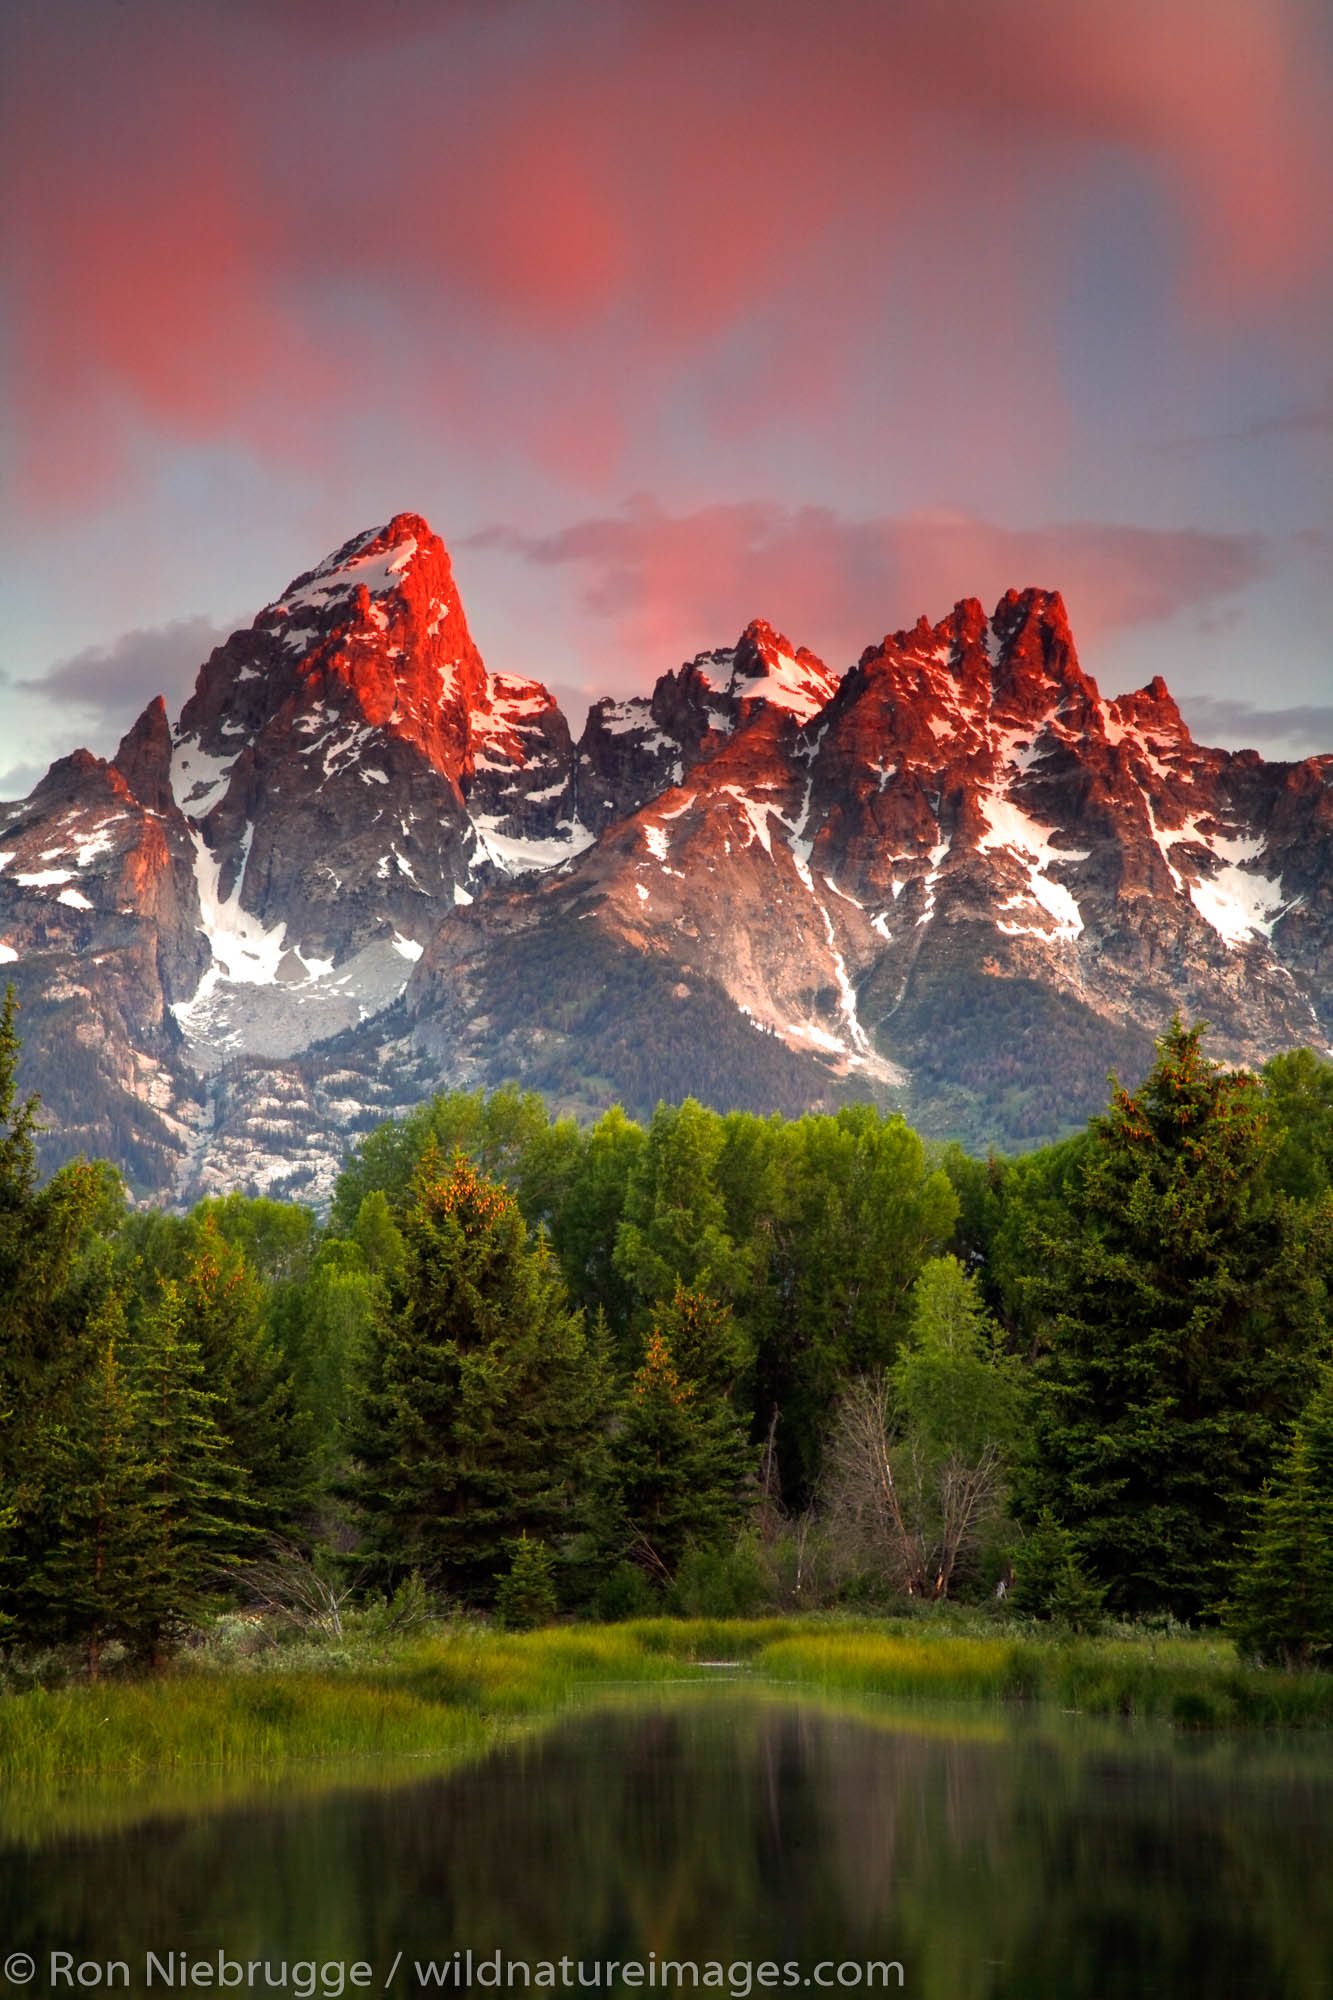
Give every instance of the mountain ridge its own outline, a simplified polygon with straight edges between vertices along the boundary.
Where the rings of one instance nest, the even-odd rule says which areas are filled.
[[[1105,1052],[1133,1069],[1174,1007],[1211,1018],[1227,1059],[1247,1062],[1333,1030],[1333,756],[1286,764],[1195,745],[1163,680],[1107,701],[1080,665],[1062,598],[1040,588],[1007,591],[990,615],[975,597],[868,646],[842,676],[758,618],[737,639],[659,676],[650,694],[594,701],[578,739],[540,681],[488,670],[471,638],[446,547],[421,516],[405,513],[342,544],[209,654],[174,728],[160,698],[146,706],[108,761],[81,750],[55,763],[27,798],[0,809],[0,957],[27,1007],[27,1070],[55,1114],[46,1149],[109,1151],[146,1195],[285,1182],[326,1195],[341,1147],[360,1123],[439,1084],[529,1081],[577,1112],[648,1091],[723,1097],[784,1110],[866,1094],[977,1143],[1046,1137],[1078,1123],[1104,1087]],[[261,1147],[243,1083],[247,1065],[272,1132]]]

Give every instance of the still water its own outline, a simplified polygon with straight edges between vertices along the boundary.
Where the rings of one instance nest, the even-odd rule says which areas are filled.
[[[267,1994],[286,1966],[287,1992],[386,1992],[405,2000],[458,1989],[471,1951],[476,1996],[493,1989],[495,1953],[568,1992],[612,1961],[611,1990],[662,1994],[662,1961],[696,1963],[701,1987],[730,1993],[900,1991],[952,2000],[1138,1995],[1333,1996],[1333,1745],[1326,1740],[1193,1742],[1001,1721],[985,1715],[850,1711],[737,1690],[581,1713],[447,1775],[232,1806],[161,1811],[110,1833],[60,1833],[0,1850],[0,1955],[30,1954],[32,1979],[0,1981],[3,1994],[90,1991],[107,1963],[126,1965],[130,1992],[180,1992],[182,1968],[223,1989]]]

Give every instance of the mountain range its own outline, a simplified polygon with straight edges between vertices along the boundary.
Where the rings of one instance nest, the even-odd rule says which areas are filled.
[[[471,637],[444,545],[420,516],[404,514],[338,548],[211,654],[174,725],[161,698],[139,715],[109,761],[81,749],[55,763],[26,799],[0,806],[0,963],[22,1002],[23,1083],[44,1099],[44,1165],[81,1150],[115,1160],[140,1198],[185,1200],[233,1186],[324,1202],[346,1146],[372,1122],[443,1087],[517,1081],[580,1116],[618,1100],[642,1116],[662,1097],[789,1114],[860,1098],[901,1108],[923,1131],[1011,1149],[1073,1130],[1104,1102],[1108,1068],[1134,1081],[1173,1010],[1212,1022],[1211,1052],[1238,1063],[1333,1039],[1333,755],[1283,763],[1195,744],[1163,680],[1109,701],[1081,669],[1060,595],[1031,587],[883,637],[841,675],[763,622],[659,678],[650,695],[595,701],[578,738],[541,682],[487,670]]]

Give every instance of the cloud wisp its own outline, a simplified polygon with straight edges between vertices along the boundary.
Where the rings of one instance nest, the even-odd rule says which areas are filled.
[[[980,596],[989,606],[1010,586],[1059,588],[1067,601],[1075,633],[1085,646],[1122,627],[1155,623],[1226,600],[1264,574],[1268,549],[1260,536],[1077,523],[1017,529],[953,513],[850,519],[824,508],[791,508],[760,502],[718,505],[671,516],[648,496],[636,496],[616,515],[587,518],[546,536],[495,526],[470,539],[473,547],[505,548],[533,565],[569,568],[578,575],[583,606],[608,632],[608,658],[661,660],[728,641],[754,616],[764,616],[841,668],[889,629],[910,625],[921,611],[936,620],[961,596]]]
[[[387,10],[301,1],[45,0],[11,35],[11,102],[0,136],[7,195],[0,250],[9,267],[20,472],[33,497],[92,497],[124,470],[127,435],[137,424],[196,446],[215,442],[319,466],[358,410],[519,453],[592,480],[615,463],[644,414],[684,394],[708,431],[764,430],[883,375],[898,408],[951,396],[1017,446],[1059,396],[1048,331],[1067,301],[1066,252],[1084,234],[1083,200],[1110,158],[1133,161],[1172,223],[1171,285],[1211,320],[1271,318],[1328,284],[1333,95],[1310,0],[1123,0],[1114,8],[1045,0],[963,0],[935,9],[899,0],[829,0],[816,11],[751,0],[530,1],[486,8],[471,0],[411,0]]]
[[[1266,708],[1238,699],[1199,695],[1181,697],[1181,707],[1195,739],[1208,743],[1215,741],[1240,745],[1280,744],[1288,746],[1299,756],[1333,752],[1333,703]]]
[[[76,710],[98,736],[123,732],[147,704],[159,694],[166,698],[168,709],[173,715],[192,688],[198,668],[215,646],[220,645],[242,620],[223,626],[204,616],[195,616],[158,627],[127,631],[104,646],[89,647],[55,664],[45,673],[15,682],[16,687],[49,703]]]

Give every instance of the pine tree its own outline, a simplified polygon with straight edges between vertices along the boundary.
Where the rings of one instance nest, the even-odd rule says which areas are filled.
[[[509,1546],[525,1532],[555,1546],[579,1529],[604,1423],[606,1388],[602,1358],[587,1335],[581,1315],[570,1311],[557,1269],[543,1240],[530,1241],[515,1200],[504,1188],[483,1178],[460,1152],[447,1168],[431,1146],[417,1171],[412,1205],[403,1220],[404,1259],[374,1314],[367,1378],[351,1436],[358,1463],[354,1484],[378,1558],[389,1568],[421,1568],[443,1587],[486,1602]]]
[[[185,1219],[154,1214],[130,1218],[117,1247],[117,1271],[137,1296],[132,1321],[157,1312],[163,1284],[173,1287],[182,1338],[197,1348],[208,1392],[217,1398],[214,1415],[244,1473],[247,1500],[243,1521],[258,1521],[275,1531],[291,1530],[311,1499],[315,1438],[311,1411],[298,1398],[292,1360],[281,1351],[268,1318],[264,1288],[242,1249],[223,1234],[226,1204],[206,1204]]]
[[[1045,1315],[1044,1350],[1037,1364],[1036,1425],[1024,1493],[1030,1519],[1046,1504],[1073,1533],[1094,1578],[1106,1585],[1112,1608],[1129,1613],[1161,1606],[1187,1618],[1218,1606],[1247,1504],[1271,1469],[1278,1442],[1308,1394],[1324,1328],[1316,1249],[1295,1204],[1272,1188],[1267,1169],[1271,1148],[1256,1079],[1204,1058],[1199,1028],[1176,1023],[1158,1044],[1158,1062],[1137,1093],[1115,1087],[1109,1112],[1096,1121],[1060,1223],[1034,1232],[1028,1248],[1039,1271],[1035,1296]]]
[[[1225,1619],[1241,1651],[1290,1667],[1325,1666],[1333,1662],[1333,1376],[1327,1375],[1293,1431],[1288,1450],[1261,1496],[1257,1520],[1244,1542]]]
[[[524,1532],[515,1546],[509,1568],[497,1581],[496,1612],[501,1624],[511,1630],[529,1630],[553,1620],[557,1607],[553,1560],[543,1542],[529,1538]]]
[[[149,1573],[152,1509],[149,1493],[153,1469],[145,1448],[142,1389],[125,1363],[128,1347],[123,1300],[112,1292],[90,1330],[91,1365],[72,1396],[65,1422],[44,1424],[34,1454],[45,1470],[43,1513],[47,1523],[46,1544],[28,1577],[30,1600],[42,1609],[35,1622],[46,1635],[74,1641],[83,1647],[90,1679],[97,1680],[103,1646],[110,1640],[125,1640],[136,1632]]]
[[[113,1220],[115,1180],[104,1166],[76,1159],[39,1187],[35,1159],[36,1097],[18,1101],[16,1007],[12,986],[0,1011],[0,1523],[3,1527],[3,1561],[0,1565],[0,1625],[22,1642],[52,1638],[52,1600],[43,1585],[43,1563],[54,1542],[65,1438],[95,1356],[97,1317],[106,1306],[109,1281],[102,1233]]]
[[[721,1546],[733,1538],[754,1496],[755,1450],[747,1444],[744,1429],[726,1398],[688,1381],[677,1371],[665,1336],[656,1327],[649,1333],[645,1354],[623,1400],[613,1441],[608,1515],[623,1554],[627,1554],[660,1583],[669,1582],[688,1546]]]
[[[1100,1623],[1104,1590],[1091,1582],[1083,1569],[1073,1537],[1060,1525],[1049,1509],[1043,1509],[1033,1526],[1014,1553],[1015,1578],[1009,1598],[1010,1608],[1021,1615],[1064,1624],[1079,1632],[1094,1632]]]
[[[678,1282],[670,1300],[659,1303],[654,1310],[653,1326],[665,1343],[682,1380],[707,1397],[719,1397],[734,1401],[734,1392],[748,1361],[747,1343],[729,1307],[719,1302],[702,1286],[687,1287]]]
[[[168,1281],[140,1327],[134,1364],[140,1399],[140,1433],[147,1472],[141,1578],[136,1613],[125,1634],[139,1657],[156,1666],[198,1613],[206,1599],[256,1537],[246,1526],[245,1475],[218,1423],[219,1396],[207,1386],[204,1363],[197,1343],[185,1332],[186,1309],[176,1285]]]

